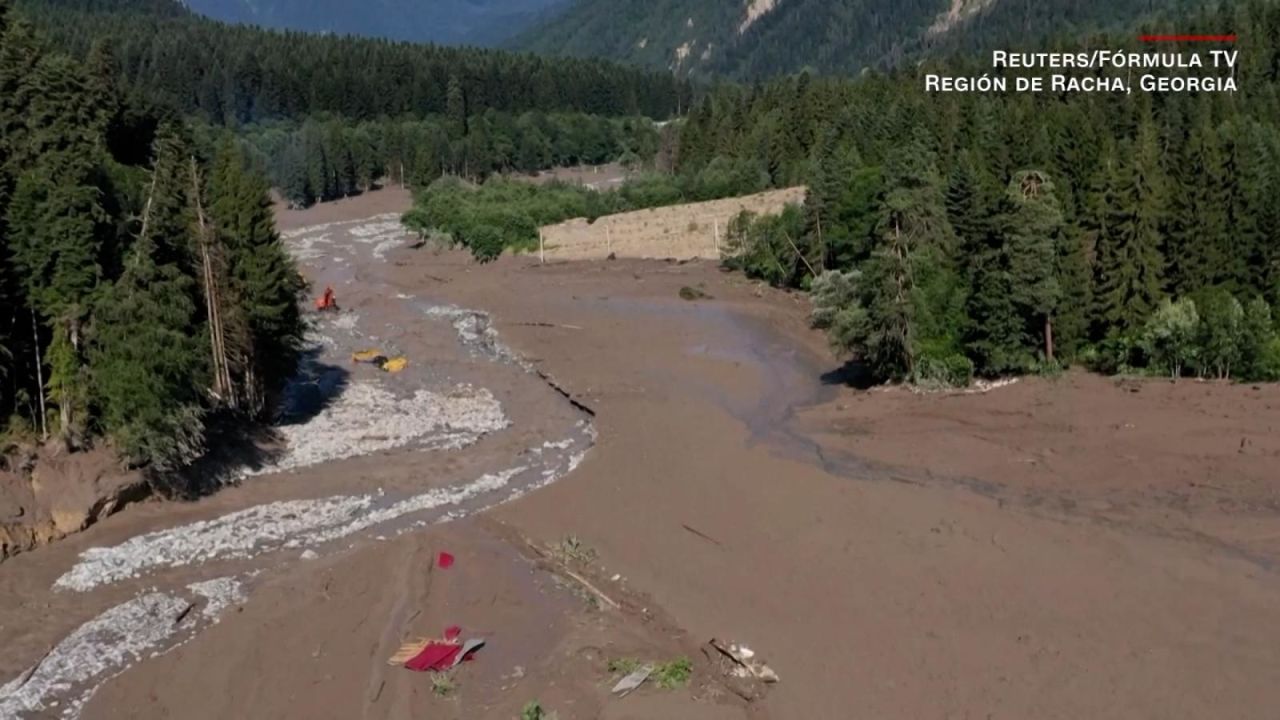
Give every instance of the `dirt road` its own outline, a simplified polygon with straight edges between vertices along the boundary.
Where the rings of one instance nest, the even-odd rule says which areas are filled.
[[[1280,552],[1273,467],[1280,466],[1280,393],[1274,388],[1122,383],[1086,376],[1024,382],[983,395],[917,396],[901,391],[856,392],[839,384],[838,363],[806,325],[803,299],[755,286],[704,263],[629,261],[546,264],[522,256],[479,267],[460,254],[409,250],[387,213],[405,200],[385,192],[280,218],[310,277],[334,285],[345,313],[321,323],[312,381],[298,396],[320,400],[296,419],[291,450],[233,488],[195,504],[136,507],[71,540],[28,553],[0,566],[0,679],[0,716],[362,718],[402,717],[513,718],[533,699],[562,718],[1266,718],[1280,698],[1280,586],[1273,565]],[[428,677],[384,664],[403,638],[434,635],[454,623],[490,642],[443,690]],[[666,660],[684,655],[695,664],[690,686],[610,698],[610,659]],[[782,682],[742,688],[700,646],[711,637],[747,644],[769,661]],[[345,361],[352,347],[382,345],[411,357],[410,369],[393,376]],[[352,434],[332,430],[333,418],[367,418]],[[688,284],[713,297],[689,303],[677,295]],[[441,549],[459,558],[449,570],[434,562]]]

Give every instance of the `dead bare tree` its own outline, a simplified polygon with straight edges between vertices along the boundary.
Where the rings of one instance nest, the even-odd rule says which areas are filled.
[[[221,285],[215,263],[215,251],[213,247],[212,229],[204,210],[199,169],[197,159],[192,155],[190,162],[191,196],[197,222],[197,232],[202,268],[202,282],[206,304],[206,310],[209,327],[213,370],[213,385],[210,392],[220,402],[234,409],[238,404],[238,399],[231,375],[229,355],[227,349],[225,329],[222,316],[222,298]]]

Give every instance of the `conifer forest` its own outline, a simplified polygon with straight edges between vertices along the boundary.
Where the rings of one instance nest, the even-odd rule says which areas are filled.
[[[1077,362],[1107,373],[1128,371],[1258,380],[1280,380],[1280,352],[1274,311],[1280,291],[1280,7],[1263,3],[1225,3],[1198,24],[1229,29],[1240,34],[1239,94],[1025,95],[925,94],[920,76],[931,67],[853,81],[800,75],[753,87],[726,86],[715,89],[693,108],[682,130],[678,162],[685,171],[724,159],[753,158],[774,186],[808,184],[805,207],[777,218],[741,218],[734,229],[737,254],[728,262],[775,285],[813,290],[817,323],[827,328],[834,346],[856,358],[872,378],[967,384],[970,377],[1053,371]]]
[[[221,134],[213,146],[200,146],[180,114],[130,104],[110,48],[96,44],[81,62],[48,47],[7,3],[0,4],[0,301],[0,409],[7,428],[81,448],[106,435],[130,462],[162,471],[184,466],[205,451],[206,424],[221,414],[255,420],[268,417],[284,381],[294,370],[304,329],[298,303],[304,284],[275,231],[268,185],[230,134]]]

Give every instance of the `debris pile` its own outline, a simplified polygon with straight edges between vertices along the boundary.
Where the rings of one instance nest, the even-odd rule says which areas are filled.
[[[742,644],[725,643],[713,638],[707,644],[703,652],[711,659],[719,657],[721,669],[729,679],[737,681],[737,683],[727,683],[728,687],[745,699],[751,700],[760,695],[762,691],[761,684],[766,685],[779,683],[779,676],[750,648]]]
[[[484,646],[485,640],[477,638],[468,639],[464,641],[460,639],[461,629],[455,625],[445,629],[441,638],[423,638],[404,643],[387,661],[389,665],[401,666],[419,672],[444,672],[470,659],[474,652]]]

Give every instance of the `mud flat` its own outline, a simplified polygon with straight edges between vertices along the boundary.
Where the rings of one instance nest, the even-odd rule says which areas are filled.
[[[542,264],[516,257],[478,271],[460,258],[402,256],[404,282],[429,265],[455,302],[491,311],[507,342],[596,411],[600,443],[575,474],[492,515],[531,536],[550,539],[573,531],[696,637],[735,637],[766,653],[783,680],[753,709],[774,718],[855,717],[1266,717],[1280,696],[1268,669],[1280,665],[1280,589],[1274,569],[1280,531],[1272,475],[1280,449],[1278,388],[1113,380],[1072,373],[1057,380],[1027,380],[984,394],[921,397],[902,390],[860,391],[844,386],[841,365],[806,326],[803,299],[757,287],[708,264],[631,261]],[[678,298],[681,286],[698,286],[713,299],[689,303]]]
[[[561,718],[841,718],[845,717],[1268,718],[1280,697],[1280,588],[1274,568],[1280,525],[1268,479],[1279,449],[1276,389],[1112,380],[1080,375],[1024,381],[984,394],[921,397],[902,390],[858,391],[845,386],[839,363],[807,325],[804,298],[758,287],[711,264],[633,260],[546,263],[519,256],[480,267],[459,253],[406,249],[382,236],[397,198],[386,191],[280,218],[292,240],[311,248],[306,270],[359,319],[326,325],[306,396],[321,399],[298,427],[363,396],[351,391],[369,382],[403,404],[422,392],[464,403],[452,412],[469,445],[448,449],[432,443],[454,420],[387,450],[376,447],[388,430],[361,429],[356,452],[254,476],[200,504],[134,507],[75,538],[16,558],[0,568],[0,626],[0,702],[44,704],[30,716],[61,714],[71,701],[82,717],[512,718],[534,699]],[[428,678],[384,663],[406,637],[435,635],[453,623],[490,644],[456,674],[453,692],[439,695]],[[690,686],[611,697],[610,659],[693,660]],[[767,658],[782,682],[742,692],[702,650],[712,637],[747,644]],[[409,369],[393,377],[343,360],[354,346],[383,346],[412,357]],[[145,648],[105,632],[138,621]],[[447,499],[487,478],[492,487],[455,505]],[[680,300],[683,286],[699,287],[709,299]],[[441,549],[459,558],[448,571],[434,563]],[[244,542],[259,526],[288,530]],[[557,554],[569,536],[576,560]]]

